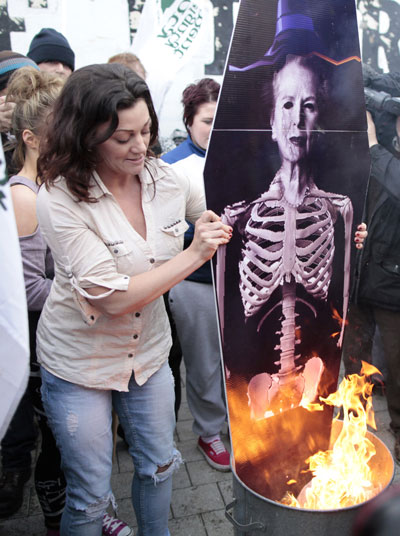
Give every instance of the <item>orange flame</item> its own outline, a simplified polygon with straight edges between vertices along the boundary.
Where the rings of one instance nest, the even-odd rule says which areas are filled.
[[[331,306],[332,310],[332,318],[337,322],[340,327],[343,325],[343,319],[335,307]],[[333,333],[329,336],[332,338],[335,338],[339,336],[341,333],[341,331],[338,331]],[[348,325],[348,320],[346,320],[344,325]]]
[[[374,486],[369,462],[376,452],[374,445],[366,436],[368,424],[376,429],[371,397],[373,385],[367,381],[367,377],[375,373],[381,373],[375,367],[367,363],[363,362],[360,375],[354,374],[344,378],[337,391],[326,398],[319,397],[321,401],[328,405],[342,408],[343,425],[340,433],[330,450],[317,452],[307,460],[310,472],[314,475],[312,479],[301,491],[296,499],[290,492],[286,494],[282,501],[283,504],[312,509],[336,509],[361,503],[376,495],[380,490]]]
[[[342,326],[343,322],[343,319],[335,307],[332,306],[332,310],[333,314],[332,313],[332,318],[338,322],[339,326]],[[347,325],[348,324],[348,320],[346,320],[345,325]]]

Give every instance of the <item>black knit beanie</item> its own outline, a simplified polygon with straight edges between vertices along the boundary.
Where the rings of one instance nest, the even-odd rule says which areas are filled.
[[[39,69],[35,62],[23,55],[9,50],[0,51],[0,91],[5,89],[12,74],[18,69],[22,67],[30,66]]]
[[[51,28],[43,28],[39,33],[35,35],[31,42],[27,56],[33,60],[38,64],[42,62],[53,61],[57,61],[69,66],[73,72],[75,65],[75,56],[66,38],[62,34]]]

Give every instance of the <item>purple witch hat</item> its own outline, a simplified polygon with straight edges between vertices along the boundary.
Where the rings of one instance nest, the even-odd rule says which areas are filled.
[[[276,31],[274,40],[271,46],[262,58],[255,62],[242,68],[229,65],[229,70],[232,71],[244,72],[260,66],[273,65],[281,61],[289,54],[294,54],[303,56],[308,55],[313,53],[330,61],[330,58],[325,56],[325,50],[322,42],[315,31],[313,21],[307,13],[307,2],[303,0],[278,0]]]

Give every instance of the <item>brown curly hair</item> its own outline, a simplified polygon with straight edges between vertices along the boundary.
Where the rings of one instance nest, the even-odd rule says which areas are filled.
[[[146,165],[153,154],[150,148],[156,142],[158,134],[158,122],[148,87],[142,78],[132,70],[118,63],[90,65],[77,70],[68,79],[54,107],[41,147],[41,152],[38,162],[38,171],[40,177],[48,189],[60,175],[65,178],[69,190],[79,201],[96,202],[89,194],[89,184],[92,174],[98,163],[97,146],[105,141],[111,136],[118,126],[118,111],[132,107],[140,98],[146,102],[151,119],[149,148],[147,152]],[[107,123],[108,127],[100,132],[98,127]]]

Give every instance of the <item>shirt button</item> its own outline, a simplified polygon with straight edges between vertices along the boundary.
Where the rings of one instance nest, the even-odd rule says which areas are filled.
[[[138,337],[137,333],[136,335],[135,333],[133,336],[133,339],[137,339]]]
[[[132,352],[131,354],[130,352],[128,355],[128,358],[132,358],[133,356]]]
[[[138,312],[136,312],[135,315],[135,317],[140,317],[140,313]]]
[[[113,251],[114,253],[118,253],[118,249],[114,249]]]
[[[152,265],[155,261],[155,259],[154,258],[150,258],[149,261]]]

